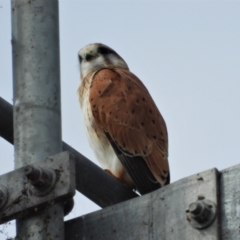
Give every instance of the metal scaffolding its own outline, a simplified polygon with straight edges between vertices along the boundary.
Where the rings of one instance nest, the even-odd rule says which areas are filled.
[[[13,106],[0,97],[0,136],[15,146],[15,170],[0,176],[0,224],[13,219],[17,219],[17,240],[88,239],[106,240],[119,239],[167,239],[196,240],[200,239],[211,240],[239,240],[240,192],[240,165],[221,171],[213,169],[185,178],[153,192],[140,197],[130,189],[108,174],[67,144],[61,141],[60,81],[58,0],[12,0],[12,34],[13,56],[14,102]],[[63,222],[64,210],[72,207],[71,201],[76,189],[104,209],[87,215]],[[70,203],[70,207],[64,203]]]

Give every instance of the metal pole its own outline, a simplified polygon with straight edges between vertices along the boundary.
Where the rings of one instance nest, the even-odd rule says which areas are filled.
[[[36,161],[41,160],[47,157],[62,151],[61,130],[60,97],[60,74],[59,51],[59,34],[58,11],[58,0],[12,0],[12,37],[13,59],[14,95],[14,134],[15,156],[15,169]],[[58,204],[39,212],[31,216],[27,216],[17,220],[17,239],[39,240],[56,239],[64,239],[63,210],[62,204]],[[16,179],[16,181],[24,181],[24,179]]]

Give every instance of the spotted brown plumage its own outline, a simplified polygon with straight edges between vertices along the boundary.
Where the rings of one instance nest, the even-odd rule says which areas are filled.
[[[134,74],[130,72],[127,65],[121,57],[113,49],[101,44],[90,44],[79,51],[79,56],[81,64],[81,75],[82,81],[79,90],[80,102],[83,112],[90,143],[103,168],[108,170],[113,175],[121,181],[131,187],[135,187],[142,194],[148,193],[169,183],[168,146],[168,138],[166,125],[158,109],[145,86]]]

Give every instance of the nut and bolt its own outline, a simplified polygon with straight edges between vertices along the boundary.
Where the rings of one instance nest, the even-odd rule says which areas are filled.
[[[56,176],[55,172],[49,169],[43,169],[38,167],[28,166],[26,167],[25,168],[25,175],[30,182],[35,188],[37,190],[38,190],[39,196],[41,193],[49,192],[53,187],[55,183],[56,177]]]
[[[202,222],[207,221],[209,216],[210,216],[211,208],[203,201],[196,201],[198,202],[191,203],[189,207],[189,211],[194,219],[199,222]]]
[[[214,220],[216,216],[216,206],[212,201],[205,199],[203,200],[199,200],[190,204],[188,210],[186,211],[187,213],[187,218],[192,226],[195,228],[202,229],[207,227],[211,225]]]

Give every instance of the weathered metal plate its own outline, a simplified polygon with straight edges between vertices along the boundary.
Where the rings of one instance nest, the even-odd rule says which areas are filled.
[[[190,177],[183,179],[154,192],[104,209],[69,221],[65,222],[65,239],[69,239],[73,240],[80,239],[113,240],[111,239],[145,239],[190,240],[197,240],[201,239],[212,240],[219,239],[219,217],[216,218],[212,225],[205,229],[201,230],[194,229],[189,223],[186,217],[186,210],[190,203],[194,202],[199,198],[205,198],[211,200],[218,206],[218,191],[217,176],[218,172],[215,168]]]
[[[8,193],[8,197],[7,202],[4,207],[0,211],[0,224],[13,219],[25,216],[27,214],[31,214],[32,212],[36,212],[51,205],[55,203],[69,198],[74,196],[75,192],[75,164],[73,156],[68,152],[63,152],[56,155],[50,157],[42,161],[39,161],[29,165],[31,166],[38,167],[49,169],[52,169],[57,175],[57,180],[53,189],[51,192],[44,196],[38,196],[34,195],[32,191],[32,187],[29,182],[25,176],[24,170],[26,166],[15,170],[6,174],[0,176],[0,185],[6,186]]]
[[[240,239],[240,165],[238,165],[233,167],[223,170],[220,176],[220,183],[221,189],[220,193],[221,205],[221,233],[222,239],[227,240],[235,240]]]

